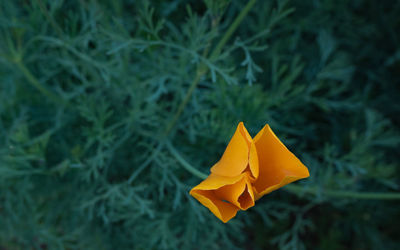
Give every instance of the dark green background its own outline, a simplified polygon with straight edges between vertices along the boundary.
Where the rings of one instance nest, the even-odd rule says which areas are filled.
[[[399,162],[398,158],[400,113],[400,2],[367,0],[343,1],[323,0],[257,1],[219,53],[212,52],[248,1],[199,1],[171,0],[167,1],[35,0],[2,0],[0,4],[0,249],[357,249],[400,249]],[[276,191],[264,197],[252,208],[224,224],[187,193],[202,180],[186,170],[166,145],[172,145],[189,164],[206,174],[223,152],[239,121],[243,121],[253,137],[267,122],[288,147],[310,170],[310,178]],[[193,92],[187,95],[194,80],[197,84]],[[177,112],[185,97],[189,96],[181,111]]]

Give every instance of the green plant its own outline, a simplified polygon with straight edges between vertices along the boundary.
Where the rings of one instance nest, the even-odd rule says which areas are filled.
[[[399,162],[396,150],[399,145],[399,55],[398,40],[400,3],[393,1],[378,2],[370,0],[346,1],[223,1],[219,3],[183,0],[147,1],[18,0],[0,2],[0,249],[352,249],[396,249],[400,245],[396,222],[399,218]],[[187,193],[219,158],[239,121],[244,121],[252,136],[267,123],[310,170],[311,178],[264,197],[256,206],[225,225]]]

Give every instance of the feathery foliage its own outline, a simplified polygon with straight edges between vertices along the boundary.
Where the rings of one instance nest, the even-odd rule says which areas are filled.
[[[400,219],[398,146],[400,141],[399,97],[400,71],[400,5],[399,1],[343,0],[212,1],[168,0],[163,1],[47,0],[4,0],[0,5],[0,249],[309,249],[398,249],[400,245],[397,223]],[[260,200],[257,205],[224,225],[187,193],[199,180],[195,170],[205,173],[219,158],[239,121],[244,121],[252,136],[267,122],[310,170],[310,178],[274,192]]]

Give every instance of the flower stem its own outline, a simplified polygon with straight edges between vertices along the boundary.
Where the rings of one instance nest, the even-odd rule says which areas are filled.
[[[207,175],[201,172],[195,168],[184,159],[177,151],[168,140],[165,145],[170,152],[183,167],[189,172],[195,176],[201,179],[206,179],[207,177]]]
[[[183,111],[190,99],[192,94],[200,81],[201,78],[203,74],[202,74],[200,70],[198,70],[196,74],[196,76],[193,80],[185,96],[174,115],[172,119],[167,126],[165,130],[164,135],[165,137],[170,133],[172,129],[175,125],[181,115]]]
[[[196,88],[201,79],[203,75],[205,75],[208,71],[207,67],[203,64],[198,66],[195,78],[193,80],[184,98],[180,104],[172,119],[167,126],[164,135],[165,137],[169,134],[181,115],[183,111],[190,99],[192,94]],[[211,59],[215,59],[219,54],[223,47],[246,16],[256,2],[258,0],[250,0],[235,19],[221,39],[212,52],[210,56]]]
[[[230,26],[227,31],[217,45],[211,54],[210,58],[213,59],[217,56],[218,56],[221,51],[223,47],[232,35],[239,25],[243,20],[256,2],[258,0],[250,0],[242,10]]]

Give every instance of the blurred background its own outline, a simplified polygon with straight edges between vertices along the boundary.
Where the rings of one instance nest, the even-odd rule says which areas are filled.
[[[400,249],[400,204],[398,147],[400,140],[400,2],[365,0],[214,1],[178,0],[151,1],[61,0],[1,0],[0,5],[0,249],[332,249]],[[246,212],[241,212],[225,225],[187,193],[202,180],[182,166],[183,161],[204,174],[220,158],[239,121],[243,122],[253,137],[267,122],[288,147],[310,170],[310,177],[265,196]]]

